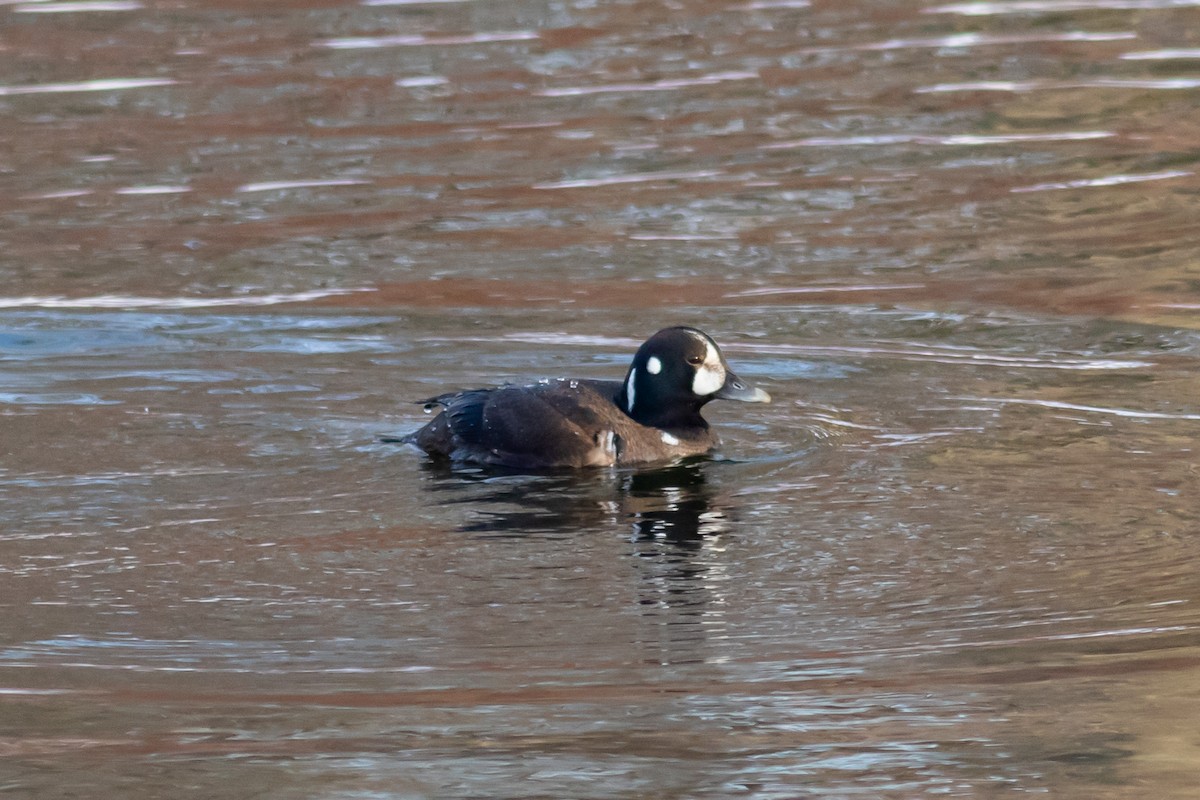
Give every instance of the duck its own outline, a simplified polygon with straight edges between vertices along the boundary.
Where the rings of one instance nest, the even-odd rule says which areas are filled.
[[[730,368],[714,339],[697,328],[681,326],[661,329],[639,346],[622,381],[558,378],[529,385],[507,384],[498,387],[451,392],[421,401],[428,413],[438,409],[437,416],[418,430],[398,440],[418,448],[433,459],[461,464],[532,470],[614,467],[665,462],[712,453],[720,441],[700,412],[709,401],[721,399],[755,403],[771,402],[769,394],[739,378]]]

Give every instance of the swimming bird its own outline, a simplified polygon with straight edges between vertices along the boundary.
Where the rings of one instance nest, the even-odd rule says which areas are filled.
[[[769,403],[770,395],[735,376],[711,336],[693,327],[670,327],[657,332],[638,348],[623,381],[572,379],[561,378],[529,385],[512,385],[447,393],[423,401],[427,411],[442,409],[434,419],[418,430],[402,438],[435,458],[456,462],[522,469],[580,468],[661,462],[711,452],[720,441],[700,413],[703,406],[714,399]]]

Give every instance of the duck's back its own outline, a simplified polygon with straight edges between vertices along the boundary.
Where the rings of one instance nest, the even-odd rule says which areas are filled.
[[[669,432],[641,425],[624,413],[616,401],[623,387],[618,381],[559,380],[527,386],[508,386],[443,395],[428,402],[445,408],[435,419],[407,439],[428,453],[458,461],[529,469],[599,466],[655,461],[708,452],[717,444],[708,427]]]

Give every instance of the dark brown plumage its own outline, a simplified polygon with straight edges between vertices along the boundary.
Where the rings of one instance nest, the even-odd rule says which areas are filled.
[[[403,439],[433,456],[454,461],[523,469],[572,468],[658,462],[707,453],[716,447],[719,439],[699,413],[704,404],[716,398],[758,402],[770,401],[767,393],[747,385],[732,373],[712,338],[697,329],[680,327],[661,330],[639,348],[623,382],[561,379],[525,386],[515,385],[445,394],[423,402],[443,409],[431,422]]]

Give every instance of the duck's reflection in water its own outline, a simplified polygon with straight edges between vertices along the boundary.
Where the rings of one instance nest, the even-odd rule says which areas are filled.
[[[700,547],[706,537],[726,532],[728,521],[724,513],[713,501],[713,495],[704,472],[709,463],[692,461],[666,468],[634,473],[624,477],[622,492],[626,513],[632,520],[636,540],[661,540],[688,547]]]
[[[733,528],[726,503],[719,502],[706,474],[714,465],[710,462],[690,462],[663,469],[630,474],[623,485],[624,502],[634,529],[633,544],[641,578],[638,584],[638,601],[642,611],[638,639],[647,649],[647,660],[671,664],[704,662],[712,659],[711,638],[724,636],[725,624],[726,570],[722,540]]]
[[[455,467],[437,461],[426,463],[429,491],[441,495],[440,505],[461,505],[468,509],[467,519],[457,526],[457,530],[487,538],[556,538],[573,537],[590,530],[607,528],[613,523],[619,511],[619,503],[614,499],[611,473],[577,471],[531,473],[507,472],[493,468]]]
[[[631,598],[641,611],[634,639],[648,650],[645,660],[660,663],[692,663],[712,660],[715,656],[706,643],[724,635],[726,599],[729,591],[725,544],[735,528],[730,500],[714,488],[708,472],[720,470],[720,462],[693,460],[666,467],[628,472],[514,474],[457,469],[430,464],[430,491],[446,494],[443,503],[469,506],[470,517],[458,530],[488,539],[513,538],[529,541],[566,540],[624,529],[638,576]]]
[[[426,466],[430,492],[446,494],[441,505],[470,505],[471,519],[458,527],[462,532],[517,536],[541,533],[574,534],[587,529],[604,529],[627,521],[633,525],[634,540],[665,541],[685,547],[699,547],[705,538],[727,531],[727,513],[716,505],[705,474],[710,461],[692,460],[665,467],[628,472],[607,472],[524,473],[454,467],[431,461]]]

